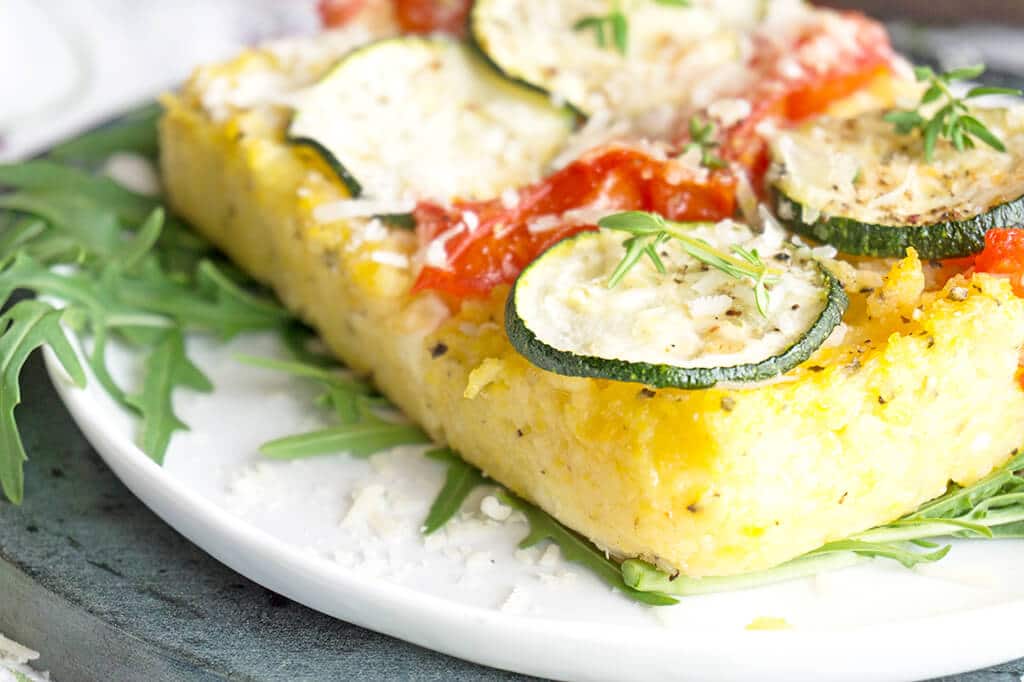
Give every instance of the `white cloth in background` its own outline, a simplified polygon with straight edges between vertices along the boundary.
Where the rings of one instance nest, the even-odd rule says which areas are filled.
[[[0,4],[0,161],[26,157],[141,102],[182,81],[196,64],[226,58],[245,45],[284,35],[315,31],[318,25],[314,0],[3,0]]]

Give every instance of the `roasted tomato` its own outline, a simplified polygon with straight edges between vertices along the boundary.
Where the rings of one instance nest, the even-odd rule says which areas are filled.
[[[1024,229],[994,229],[988,231],[985,236],[985,248],[974,259],[974,271],[995,274],[1009,275],[1015,292],[1019,296],[1024,296]]]
[[[762,34],[757,36],[749,65],[756,83],[749,95],[742,95],[751,102],[752,113],[742,121],[722,133],[721,155],[746,167],[758,186],[768,163],[767,145],[757,128],[768,119],[775,119],[784,124],[792,124],[826,111],[831,104],[859,90],[890,69],[893,53],[886,31],[882,25],[857,13],[822,12],[790,34],[781,38]]]
[[[694,174],[675,162],[657,159],[630,147],[614,147],[595,150],[543,181],[520,190],[516,195],[487,201],[459,202],[449,208],[422,202],[416,209],[417,230],[426,262],[413,290],[436,290],[457,299],[485,295],[496,285],[513,281],[522,269],[553,243],[585,229],[595,229],[596,216],[623,210],[653,210],[675,220],[719,220],[733,215],[735,204],[734,179],[724,172]]]
[[[324,25],[328,27],[337,27],[343,25],[355,17],[365,6],[367,0],[319,0],[317,7],[319,14]]]
[[[407,33],[424,34],[436,32],[443,32],[459,36],[464,34],[468,12],[473,0],[394,0],[397,19],[402,30]]]

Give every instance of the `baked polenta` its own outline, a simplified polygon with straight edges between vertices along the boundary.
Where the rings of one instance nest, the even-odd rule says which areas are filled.
[[[748,17],[717,10],[717,4],[663,12],[691,12],[700,35],[671,37],[690,46],[670,62],[647,63],[631,53],[623,67],[648,75],[679,68],[691,95],[644,102],[645,111],[703,112],[731,137],[711,144],[701,125],[690,125],[676,157],[655,145],[668,136],[613,122],[619,96],[631,122],[637,121],[630,94],[563,74],[575,88],[560,102],[530,104],[546,131],[543,144],[517,148],[514,182],[508,164],[481,164],[470,190],[439,197],[432,174],[445,175],[444,159],[421,166],[399,113],[384,114],[377,124],[394,127],[401,150],[381,141],[383,163],[366,156],[355,168],[382,167],[370,184],[378,193],[352,196],[363,188],[338,172],[334,156],[295,141],[288,128],[310,92],[334,78],[348,85],[358,69],[333,65],[358,45],[399,33],[382,3],[372,4],[353,24],[317,38],[248,51],[230,62],[199,69],[179,93],[166,96],[160,129],[162,177],[172,206],[318,331],[337,356],[364,374],[424,429],[495,479],[618,557],[641,557],[690,576],[731,575],[768,568],[830,542],[898,518],[945,491],[950,481],[969,485],[1005,462],[1024,439],[1024,393],[1018,380],[1018,361],[1024,341],[1024,304],[1008,279],[921,261],[912,247],[893,260],[842,260],[833,249],[791,242],[798,252],[817,259],[845,290],[846,314],[806,359],[775,377],[690,389],[542,370],[513,347],[506,332],[505,306],[514,274],[464,296],[422,283],[431,269],[451,279],[458,271],[435,234],[425,236],[373,215],[403,213],[427,199],[473,223],[485,198],[491,210],[511,209],[538,183],[595,147],[641,148],[660,164],[682,163],[694,183],[721,176],[718,161],[755,172],[772,124],[746,125],[758,103],[715,90],[698,76],[735,70],[743,52],[720,47],[760,41],[779,22],[803,22],[801,32],[823,25],[824,36],[845,30],[841,15],[800,6],[784,17]],[[832,100],[816,108],[806,86],[787,105],[794,121],[819,113],[848,116],[890,104],[895,90],[918,90],[869,59],[858,73],[842,73],[843,88],[831,83]],[[560,132],[562,103],[576,98],[591,117],[574,132]],[[547,73],[536,63],[511,64],[524,49],[499,52],[496,73]],[[444,157],[454,162],[491,152],[485,141],[470,139]],[[656,19],[647,16],[631,50],[660,39],[649,34]],[[602,60],[617,58],[612,47],[586,46]],[[792,308],[776,287],[768,289],[776,308]],[[600,205],[604,215],[641,206]],[[536,219],[523,234],[548,234]],[[481,194],[496,177],[505,190]],[[736,202],[751,215],[750,195]],[[495,2],[484,4],[509,21]],[[364,104],[373,119],[373,97]],[[387,173],[402,164],[400,178]]]

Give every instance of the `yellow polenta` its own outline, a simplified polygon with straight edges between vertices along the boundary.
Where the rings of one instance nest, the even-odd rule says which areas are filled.
[[[312,156],[283,142],[288,110],[283,107],[234,108],[218,117],[202,105],[214,81],[274,58],[250,52],[234,62],[200,71],[179,95],[166,97],[161,133],[163,178],[171,205],[254,276],[272,286],[286,304],[317,329],[336,354],[356,370],[370,374],[379,387],[438,440],[447,443],[500,482],[617,555],[645,557],[695,576],[734,574],[769,567],[828,542],[897,518],[943,492],[949,480],[968,485],[1002,463],[1024,439],[1024,395],[1017,381],[1018,356],[1024,341],[1024,301],[1015,297],[1008,282],[992,277],[956,278],[939,291],[927,291],[925,270],[912,252],[886,275],[836,264],[852,299],[844,333],[780,381],[757,387],[648,391],[635,384],[557,376],[533,367],[511,349],[501,325],[505,288],[453,315],[431,295],[410,296],[414,267],[402,265],[417,250],[413,234],[399,229],[366,230],[365,221],[327,220],[316,208],[345,197],[343,188]]]

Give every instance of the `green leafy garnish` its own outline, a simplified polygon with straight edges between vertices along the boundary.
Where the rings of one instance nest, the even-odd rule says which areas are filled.
[[[984,64],[952,70],[943,74],[936,74],[930,67],[917,67],[913,70],[918,81],[929,85],[915,110],[890,111],[884,118],[895,126],[897,133],[905,135],[917,130],[923,137],[925,159],[930,162],[933,158],[937,141],[941,138],[950,141],[956,150],[961,152],[974,147],[976,139],[1001,152],[1007,151],[1003,142],[976,117],[970,114],[967,101],[990,95],[1021,95],[1022,91],[1018,89],[983,86],[973,87],[962,98],[953,93],[951,86],[956,81],[975,80],[987,70]],[[921,109],[925,107],[941,101],[942,105],[930,118]]]
[[[974,485],[965,488],[952,484],[944,496],[924,505],[915,512],[897,521],[830,543],[775,568],[736,576],[696,578],[669,575],[645,562],[633,559],[622,562],[622,572],[626,583],[636,590],[685,596],[755,587],[812,575],[856,564],[868,558],[884,558],[896,561],[909,568],[922,563],[934,562],[944,558],[951,549],[949,545],[939,547],[928,541],[944,537],[975,538],[1024,538],[1024,458],[1024,454],[1015,454],[1008,463]],[[917,551],[918,546],[934,551]]]
[[[157,154],[157,136],[156,123],[163,110],[158,104],[151,104],[134,111],[119,120],[115,124],[102,127],[73,139],[52,149],[48,155],[53,160],[90,164],[99,164],[115,152],[124,151],[132,152],[154,159]]]
[[[684,148],[684,153],[694,149],[699,150],[701,155],[701,165],[711,170],[720,169],[727,167],[727,163],[713,152],[719,145],[716,136],[716,126],[710,121],[703,121],[695,115],[689,122],[690,141]]]
[[[748,250],[738,246],[733,246],[730,253],[723,252],[705,241],[689,234],[694,227],[708,225],[708,223],[683,223],[667,220],[658,214],[636,211],[630,211],[607,216],[597,222],[602,228],[626,232],[633,235],[623,243],[627,252],[609,279],[608,286],[614,288],[645,255],[649,258],[659,273],[667,273],[666,268],[658,252],[659,247],[671,239],[678,241],[686,253],[699,261],[720,271],[734,279],[750,281],[753,285],[755,302],[761,315],[766,317],[769,306],[768,286],[778,282],[778,276],[765,265],[756,250]]]
[[[620,0],[612,0],[609,10],[605,15],[588,15],[581,18],[573,24],[573,31],[592,31],[598,46],[604,48],[612,45],[623,57],[628,53],[629,41],[629,22]],[[655,4],[671,7],[685,8],[690,6],[690,0],[654,0]]]
[[[18,400],[18,375],[25,356],[39,345],[48,345],[78,385],[86,379],[61,324],[79,335],[84,356],[98,381],[117,402],[140,416],[139,443],[148,456],[161,463],[173,432],[186,427],[173,411],[171,396],[178,387],[209,391],[210,383],[186,357],[185,333],[208,333],[224,339],[245,331],[277,330],[293,323],[291,316],[176,218],[166,216],[158,201],[134,193],[101,176],[55,161],[60,158],[97,166],[114,150],[150,155],[155,151],[155,108],[148,108],[143,114],[56,148],[49,159],[0,166],[0,227],[0,302],[9,304],[16,290],[61,300],[65,308],[59,311],[41,300],[15,303],[0,320],[0,349],[5,349],[2,440],[0,448],[0,483],[8,500],[22,501],[24,453],[13,412]],[[144,357],[140,386],[129,392],[117,384],[107,366],[106,351],[114,340]]]
[[[466,462],[449,448],[440,448],[427,452],[426,457],[443,462],[448,466],[444,485],[432,504],[422,527],[422,534],[430,535],[445,525],[459,510],[470,493],[479,486],[489,483],[487,477],[479,470]]]
[[[389,406],[388,401],[375,393],[372,387],[367,383],[343,374],[339,366],[332,369],[318,365],[249,356],[237,356],[238,360],[247,364],[316,381],[323,389],[316,402],[330,409],[340,425],[301,434],[287,436],[267,442],[259,448],[262,453],[271,459],[288,460],[320,455],[337,454],[343,452],[355,457],[365,457],[400,445],[430,443],[429,438],[415,425],[397,418],[387,419],[381,416],[380,411]]]
[[[0,418],[2,422],[0,429],[0,483],[5,494],[12,502],[19,504],[23,497],[23,462],[27,459],[15,419],[15,409],[20,402],[19,376],[25,360],[33,351],[44,345],[49,347],[77,386],[84,387],[86,379],[82,367],[61,326],[62,311],[40,301],[27,300],[16,303],[0,317]]]
[[[566,528],[545,512],[506,491],[502,491],[497,495],[503,503],[519,510],[525,515],[530,527],[529,534],[518,544],[521,549],[532,547],[545,540],[549,540],[558,546],[566,560],[586,567],[606,583],[631,598],[642,603],[658,606],[674,604],[678,601],[671,597],[652,591],[639,591],[625,583],[619,564],[609,558],[593,544],[578,534]]]
[[[144,380],[141,392],[127,397],[127,402],[138,410],[144,420],[140,447],[161,465],[173,432],[189,428],[175,415],[171,396],[176,388],[183,387],[202,392],[210,392],[213,388],[212,382],[185,356],[184,339],[180,328],[172,328],[164,333],[146,358],[144,369]]]
[[[608,13],[601,15],[590,15],[583,17],[573,24],[573,31],[593,31],[598,46],[604,48],[612,44],[621,55],[626,55],[628,51],[628,20],[618,0],[614,0]]]

